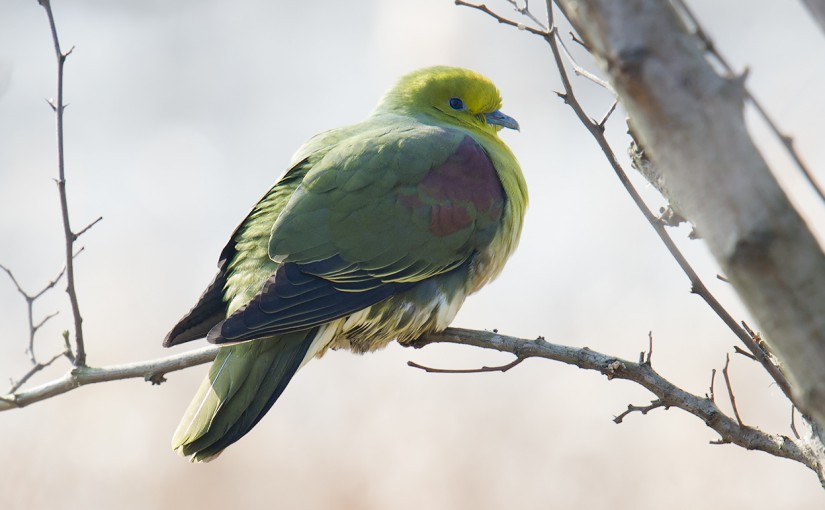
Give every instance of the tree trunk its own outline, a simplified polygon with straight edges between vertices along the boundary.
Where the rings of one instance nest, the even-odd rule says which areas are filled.
[[[689,33],[670,3],[659,0],[558,0],[563,10],[610,78],[646,151],[662,173],[665,191],[674,206],[692,222],[764,332],[767,341],[776,350],[793,385],[796,401],[820,424],[825,424],[825,254],[778,184],[746,130],[743,114],[744,93],[742,77],[721,77],[711,68],[695,38]]]

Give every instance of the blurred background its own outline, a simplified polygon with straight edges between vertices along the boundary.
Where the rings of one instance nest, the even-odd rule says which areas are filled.
[[[77,229],[101,215],[105,219],[82,238],[76,269],[90,364],[97,366],[163,357],[162,338],[213,277],[218,254],[235,226],[284,169],[293,151],[314,132],[362,120],[397,77],[422,65],[445,64],[468,67],[488,75],[502,90],[505,112],[519,120],[523,131],[503,134],[524,167],[532,198],[520,247],[500,278],[466,303],[454,325],[576,345],[635,360],[654,332],[654,368],[695,395],[707,393],[712,368],[721,369],[736,339],[700,299],[625,192],[587,132],[553,92],[562,89],[546,43],[447,0],[334,2],[80,1],[55,3],[55,14],[63,49],[75,47],[65,69],[67,179],[72,223]],[[274,408],[250,434],[209,465],[192,465],[169,450],[171,434],[207,368],[202,366],[175,373],[160,388],[136,379],[91,386],[0,416],[0,506],[4,508],[225,508],[456,509],[545,508],[684,509],[823,508],[825,495],[813,473],[799,464],[731,446],[709,445],[717,436],[696,418],[675,409],[628,416],[620,426],[611,420],[629,404],[646,404],[653,396],[635,385],[545,360],[530,360],[504,374],[440,375],[407,368],[406,360],[448,369],[508,363],[510,356],[466,347],[434,345],[419,351],[393,346],[366,357],[335,351],[303,368]],[[55,61],[46,16],[35,0],[0,5],[0,259],[29,291],[40,290],[62,267],[63,240],[57,193],[53,113],[43,99],[55,95]],[[690,2],[721,50],[739,70],[750,69],[748,83],[825,183],[825,147],[822,143],[824,60],[825,39],[799,2],[701,2]],[[730,371],[743,421],[767,431],[789,435],[790,405],[755,363],[734,355]],[[25,304],[4,274],[0,274],[0,378],[17,378],[28,369]],[[761,124],[753,122],[753,133],[783,184],[823,239],[825,210]],[[59,351],[71,316],[61,285],[35,305],[37,317],[60,310],[37,337],[36,352],[42,360]],[[700,241],[689,241],[683,228],[672,232],[706,282],[737,318],[749,319],[730,288],[715,278],[718,270]],[[602,117],[612,99],[594,84],[578,79],[575,85],[592,117]],[[624,162],[627,143],[623,111],[614,113],[607,132]],[[63,359],[33,379],[35,384],[63,374],[69,365]],[[626,165],[654,208],[662,203],[653,190]],[[500,13],[517,16],[505,2],[490,2]],[[586,55],[573,48],[583,66],[596,70]]]

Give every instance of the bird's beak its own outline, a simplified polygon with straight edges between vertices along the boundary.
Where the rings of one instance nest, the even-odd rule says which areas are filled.
[[[485,114],[486,121],[489,124],[500,126],[520,131],[520,127],[517,121],[513,118],[505,114],[499,110],[497,110],[490,113]]]

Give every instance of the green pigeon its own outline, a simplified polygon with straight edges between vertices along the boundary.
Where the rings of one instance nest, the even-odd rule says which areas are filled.
[[[174,434],[172,448],[195,461],[209,460],[250,431],[278,399],[297,370],[305,363],[332,348],[364,353],[382,348],[394,339],[406,344],[426,333],[446,329],[466,298],[498,275],[518,244],[528,199],[525,180],[515,156],[497,134],[503,128],[519,129],[518,122],[500,111],[501,97],[493,82],[473,71],[441,66],[417,70],[399,79],[364,122],[319,133],[298,149],[285,173],[248,214],[219,256],[219,272],[192,310],[180,320],[163,342],[168,347],[205,336],[210,343],[224,344]]]

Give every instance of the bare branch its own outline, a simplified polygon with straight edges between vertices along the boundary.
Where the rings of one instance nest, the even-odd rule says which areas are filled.
[[[63,352],[55,355],[51,359],[44,363],[37,363],[25,374],[16,382],[13,383],[9,391],[9,392],[13,394],[35,374],[45,368],[49,366],[53,363],[58,359],[64,356]]]
[[[652,361],[653,345],[653,336],[652,331],[649,331],[648,337],[649,341],[649,347],[646,359],[645,359],[644,363],[648,365],[651,365]]]
[[[33,298],[27,294],[22,288],[13,273],[10,269],[1,264],[0,265],[0,269],[4,270],[12,281],[16,288],[19,293],[24,296],[27,301]]]
[[[48,284],[37,293],[35,295],[31,296],[33,300],[37,299],[46,292],[54,287],[65,274],[65,265],[60,271],[56,277],[51,280]]]
[[[795,406],[791,405],[791,414],[790,427],[794,435],[797,440],[801,439],[800,435],[796,427],[795,420],[795,413],[796,409]]]
[[[60,378],[24,391],[14,391],[0,397],[0,411],[21,407],[62,394],[85,385],[132,378],[142,378],[154,384],[159,384],[165,381],[164,374],[212,361],[220,348],[219,346],[208,346],[203,348],[154,360],[103,367],[76,366]]]
[[[628,403],[627,409],[613,419],[614,423],[619,424],[623,423],[624,418],[628,415],[634,412],[639,412],[643,415],[645,415],[652,410],[664,407],[666,410],[668,407],[665,403],[657,399],[652,401],[650,405],[644,406],[636,406]]]
[[[407,365],[414,368],[417,368],[429,373],[462,374],[476,373],[497,372],[505,372],[518,365],[525,359],[523,358],[517,358],[512,362],[504,365],[491,367],[485,366],[475,369],[442,369],[427,367],[408,360]]]
[[[711,380],[709,389],[710,393],[708,398],[712,401],[715,402],[715,392],[714,388],[715,384],[716,369],[714,367],[712,370]]]
[[[734,346],[734,351],[738,354],[742,355],[755,361],[758,361],[757,358],[750,353],[744,350],[737,346]]]
[[[664,407],[677,407],[699,418],[709,427],[718,433],[722,442],[734,444],[750,450],[758,450],[780,457],[796,460],[816,472],[821,484],[825,484],[825,460],[807,443],[794,441],[786,436],[766,433],[754,428],[742,425],[725,414],[712,400],[692,394],[676,386],[656,372],[649,364],[633,362],[584,348],[577,348],[549,343],[542,338],[529,340],[488,332],[451,328],[443,332],[426,335],[409,345],[418,348],[431,343],[449,343],[479,347],[511,353],[518,358],[536,357],[558,361],[584,369],[598,371],[610,379],[621,379],[634,382],[649,390]]]
[[[611,106],[598,123],[599,126],[603,129],[604,129],[606,123],[609,118],[615,110],[618,104],[618,99],[614,99],[614,100]]]
[[[74,321],[76,352],[73,360],[77,366],[85,365],[86,355],[82,327],[82,320],[75,286],[73,252],[73,244],[78,236],[72,230],[70,224],[66,189],[64,151],[63,122],[64,105],[63,96],[63,70],[66,59],[74,48],[63,54],[61,50],[50,0],[39,0],[40,5],[45,9],[48,17],[57,63],[57,99],[51,102],[56,118],[58,165],[58,176],[57,183],[64,231],[67,287],[66,291],[70,299]]]
[[[38,324],[34,325],[34,327],[33,328],[35,332],[39,330],[47,321],[56,316],[59,314],[59,310],[54,312],[44,317]]]
[[[74,233],[74,240],[76,240],[103,219],[102,215],[96,219],[89,224],[78,232]]]
[[[33,306],[35,301],[43,295],[47,291],[54,287],[64,274],[65,270],[61,270],[59,274],[43,288],[38,292],[34,294],[30,294],[23,289],[10,269],[0,264],[0,268],[6,272],[12,281],[20,295],[24,298],[27,308],[27,319],[29,330],[29,339],[27,351],[29,355],[32,365],[38,365],[37,359],[34,350],[34,342],[37,331],[50,319],[58,314],[58,311],[48,315],[37,324],[34,324]]]
[[[546,30],[546,26],[530,11],[529,6],[529,0],[524,0],[524,6],[522,7],[519,6],[516,0],[507,0],[519,14],[524,15],[540,27],[541,29]]]
[[[737,408],[734,394],[732,388],[729,376],[729,368],[730,358],[729,353],[726,357],[726,362],[722,372],[724,377],[731,405],[735,416],[737,421],[741,427],[745,426],[740,416]]]
[[[589,80],[605,89],[615,96],[615,92],[612,86],[606,81],[600,78],[593,73],[578,64],[569,51],[556,30],[556,35],[557,41],[576,75],[583,77]],[[615,101],[613,107],[610,109],[610,113],[616,106]],[[605,121],[609,114],[609,112],[605,117]]]
[[[467,2],[463,0],[455,0],[455,5],[469,7],[483,12],[494,18],[500,23],[512,26],[520,30],[524,30],[536,35],[544,37],[548,36],[551,34],[546,31],[533,28],[503,17],[490,10],[486,5],[482,4],[478,5]]]

